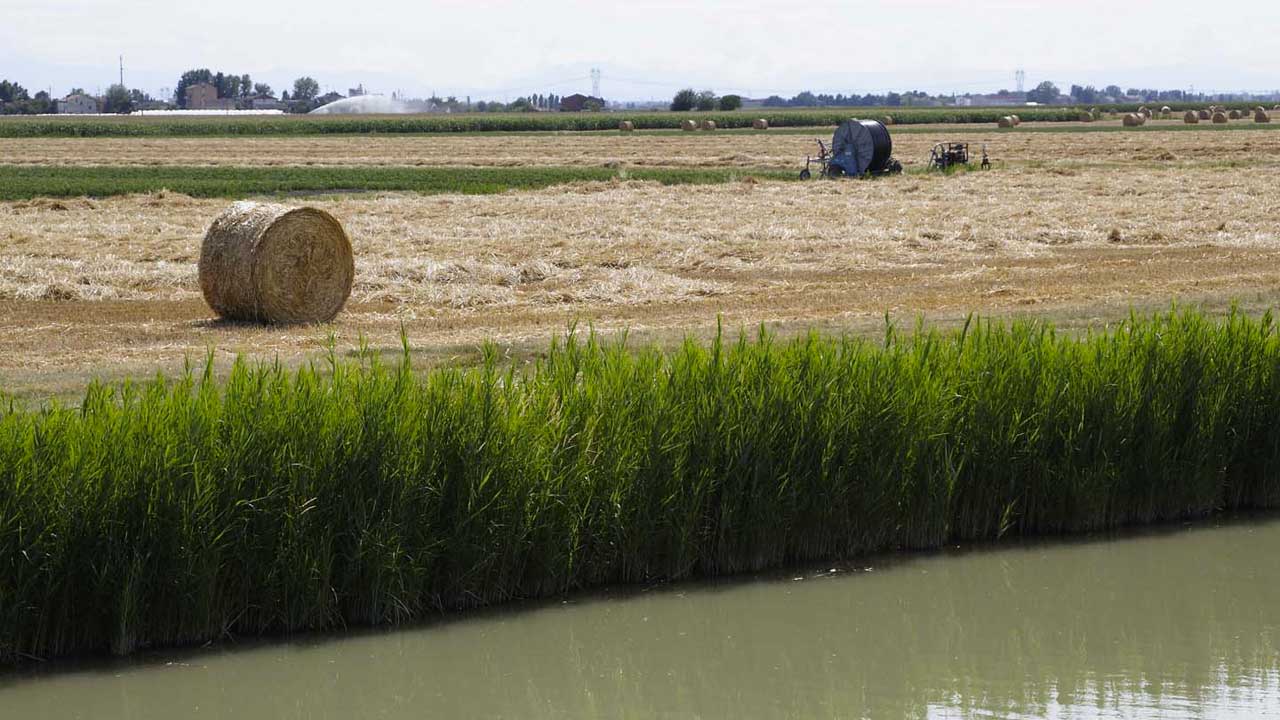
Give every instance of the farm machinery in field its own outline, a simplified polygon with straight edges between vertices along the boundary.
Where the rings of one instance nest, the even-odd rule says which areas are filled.
[[[840,124],[834,133],[829,147],[818,139],[819,153],[816,157],[806,157],[806,164],[800,175],[800,179],[808,179],[812,176],[811,166],[817,164],[821,177],[860,177],[866,175],[881,175],[902,172],[902,165],[892,158],[892,140],[886,127],[878,121],[850,119]]]
[[[829,146],[820,139],[816,141],[820,152],[815,156],[808,156],[799,177],[803,180],[811,179],[815,165],[820,176],[826,178],[876,176],[903,172],[903,165],[892,157],[892,139],[886,126],[879,121],[850,119],[843,122],[836,129]],[[972,161],[968,143],[938,143],[932,149],[928,166],[932,170],[946,171],[958,167],[971,167]],[[982,146],[981,169],[990,169],[991,164],[985,144]]]
[[[968,143],[938,143],[932,148],[929,164],[930,170],[946,171],[954,167],[962,166],[969,167],[971,163]],[[984,171],[990,169],[991,165],[985,143],[982,147],[981,167]]]

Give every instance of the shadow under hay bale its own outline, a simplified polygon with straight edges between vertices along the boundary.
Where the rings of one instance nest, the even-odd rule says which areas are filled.
[[[212,309],[225,320],[266,322],[283,324],[325,322],[337,315],[350,295],[354,278],[354,258],[349,238],[337,220],[323,210],[245,201],[235,203],[212,223],[203,241],[199,265],[199,281],[203,295]]]

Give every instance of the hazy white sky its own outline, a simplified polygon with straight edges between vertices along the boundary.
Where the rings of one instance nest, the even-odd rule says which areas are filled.
[[[562,94],[590,90],[589,68],[602,69],[601,93],[611,99],[664,98],[683,85],[758,96],[812,90],[844,93],[912,89],[979,93],[1013,86],[1014,70],[1024,68],[1029,86],[1049,78],[1065,88],[1068,83],[1216,90],[1269,90],[1280,87],[1280,0],[1078,0],[1071,2],[988,0],[966,3],[919,0],[851,2],[808,0],[798,4],[737,0],[697,2],[504,2],[496,0],[309,0],[305,2],[239,0],[0,0],[0,76],[60,95],[76,84],[94,92],[117,79],[117,56],[124,54],[126,84],[153,92],[174,86],[181,71],[197,66],[249,75],[285,90],[302,73],[315,77],[325,89],[343,90],[362,81],[371,91],[501,98],[550,91]]]

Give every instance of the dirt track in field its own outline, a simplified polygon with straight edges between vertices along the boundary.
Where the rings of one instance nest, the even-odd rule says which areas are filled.
[[[1159,308],[1178,298],[1222,308],[1236,298],[1255,308],[1280,297],[1280,194],[1273,174],[1163,166],[1130,168],[1018,168],[950,177],[904,176],[870,182],[750,183],[691,187],[636,183],[599,183],[491,196],[422,196],[399,194],[311,200],[343,220],[357,248],[357,281],[351,305],[334,325],[280,329],[218,324],[201,301],[194,267],[203,230],[225,203],[162,195],[107,199],[0,203],[0,348],[0,385],[24,393],[71,391],[92,375],[144,374],[202,357],[207,348],[294,359],[316,352],[332,333],[341,349],[352,347],[362,335],[377,348],[396,348],[402,323],[416,348],[433,361],[470,353],[485,339],[532,351],[574,321],[659,339],[708,330],[720,313],[729,327],[766,322],[787,329],[819,326],[836,331],[874,328],[886,312],[908,320],[918,313],[947,320],[971,311],[1084,319],[1124,317],[1130,307]],[[1231,133],[1235,142],[1255,133]]]
[[[619,133],[449,135],[396,136],[392,135],[210,138],[128,138],[0,139],[0,164],[49,165],[344,166],[574,166],[799,168],[807,154],[815,154],[814,138],[830,139],[831,129],[815,128],[811,134],[724,131],[681,134]],[[972,125],[916,127],[894,134],[895,153],[908,167],[924,163],[934,142],[969,141],[975,152],[986,143],[994,159],[1013,164],[1040,162],[1073,165],[1153,164],[1187,166],[1214,164],[1280,164],[1280,125],[1233,130],[1199,125],[1196,131],[1087,132],[997,132],[989,126]]]

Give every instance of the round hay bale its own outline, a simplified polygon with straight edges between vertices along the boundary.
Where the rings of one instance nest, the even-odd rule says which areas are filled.
[[[1236,109],[1232,109],[1228,114],[1228,118],[1232,120],[1238,120],[1242,118],[1240,111]]]
[[[753,121],[752,125],[755,130],[765,130],[769,129],[769,124],[767,120],[763,118],[759,118]]]
[[[999,128],[1014,128],[1014,122],[1011,116],[1004,116],[999,119],[997,124]]]
[[[1267,112],[1264,106],[1258,106],[1254,109],[1255,114],[1261,112],[1261,113],[1265,113]]]
[[[634,131],[634,123],[631,121],[625,120],[620,122],[619,126],[619,130],[623,132],[630,132]]]
[[[1210,120],[1213,114],[1208,110],[1198,110],[1198,116],[1200,120]]]
[[[686,119],[681,122],[681,129],[684,131],[695,131],[698,129],[698,125],[695,121],[690,119]]]
[[[1272,111],[1280,111],[1280,105],[1277,105],[1273,107]]]
[[[1198,124],[1200,120],[1199,116],[1196,112],[1192,111],[1188,111],[1184,113],[1183,119],[1185,124]]]
[[[1172,113],[1172,109],[1167,105],[1162,107],[1160,112],[1164,115],[1168,115]]]
[[[1228,123],[1228,115],[1224,113],[1220,112],[1215,112],[1212,117],[1212,122],[1215,124],[1224,124]]]
[[[1145,122],[1145,116],[1137,113],[1127,113],[1122,120],[1123,127],[1137,127],[1143,125]]]
[[[702,122],[702,130],[713,131],[717,129],[717,123],[713,120],[707,119]]]
[[[1138,109],[1137,114],[1149,119],[1152,117],[1152,112],[1147,107],[1143,106]]]
[[[1270,123],[1270,115],[1264,110],[1260,110],[1255,113],[1254,118],[1255,123]]]
[[[1094,118],[1092,114],[1088,112],[1084,112],[1079,115],[1078,120],[1086,123],[1093,122]]]
[[[894,125],[895,121],[893,117],[886,115],[881,120],[882,124],[888,126]]]
[[[1015,127],[1020,126],[1022,121],[1018,115],[1015,114],[1010,116],[1013,122]]]
[[[295,208],[279,204],[237,201],[213,221],[204,238],[198,268],[200,286],[207,303],[221,317],[232,320],[250,320],[274,323],[309,323],[330,321],[342,308],[351,292],[354,276],[353,252],[348,236],[338,221],[325,211],[308,207]]]

